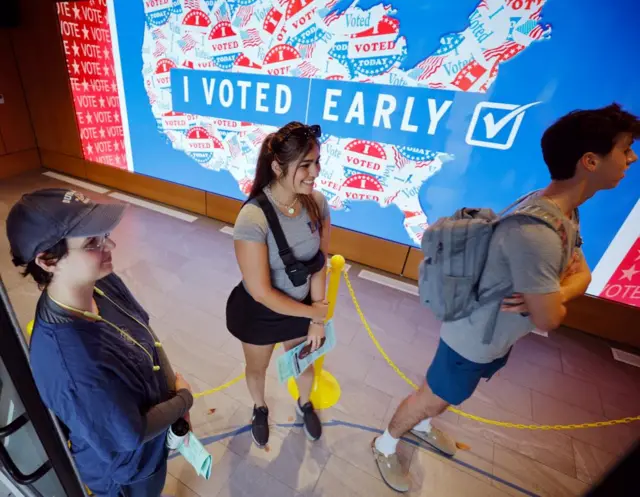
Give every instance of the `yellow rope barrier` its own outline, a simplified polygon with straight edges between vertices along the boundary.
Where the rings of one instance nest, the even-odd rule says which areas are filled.
[[[640,416],[630,417],[619,419],[588,423],[564,425],[546,425],[522,424],[498,421],[485,418],[464,412],[451,406],[450,405],[449,410],[461,416],[481,423],[509,428],[532,430],[567,430],[604,427],[640,421]],[[377,349],[388,364],[401,378],[413,388],[417,390],[418,386],[401,371],[384,350],[372,331],[362,311],[347,272],[343,270],[343,275],[354,305],[357,312],[369,336]]]
[[[243,373],[238,376],[227,382],[215,388],[201,392],[193,394],[194,399],[212,394],[226,389],[237,383],[245,378],[245,373]]]
[[[209,395],[226,389],[232,386],[245,378],[245,373],[243,373],[223,384],[217,387],[201,392],[193,394],[194,399]],[[277,344],[273,351],[278,349],[282,344]]]

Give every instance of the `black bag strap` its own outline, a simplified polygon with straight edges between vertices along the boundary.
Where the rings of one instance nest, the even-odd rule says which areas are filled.
[[[295,265],[298,261],[293,255],[281,226],[274,208],[264,192],[262,192],[255,197],[260,207],[264,213],[270,228],[273,234],[279,250],[279,254],[286,267]]]

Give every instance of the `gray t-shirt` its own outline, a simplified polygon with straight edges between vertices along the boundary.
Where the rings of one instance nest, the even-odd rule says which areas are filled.
[[[243,206],[236,220],[234,228],[234,239],[267,243],[272,286],[298,301],[304,301],[310,290],[310,277],[304,286],[294,287],[285,271],[285,266],[280,256],[275,239],[269,227],[265,215],[255,199]],[[295,217],[289,217],[282,213],[272,202],[287,241],[293,253],[294,257],[300,261],[309,261],[314,257],[320,248],[320,234],[317,226],[313,226],[308,213],[303,207]],[[322,193],[315,191],[314,198],[319,206],[322,220],[326,219],[330,212],[327,200]]]
[[[509,291],[515,293],[543,294],[560,291],[560,276],[562,272],[563,249],[560,237],[554,230],[540,221],[519,217],[513,217],[504,220],[496,229],[491,241],[488,258],[480,284],[481,288],[495,288],[510,282]],[[441,339],[458,354],[475,363],[487,363],[504,356],[515,342],[530,332],[535,328],[529,317],[522,316],[518,313],[500,312],[501,300],[479,308],[468,317],[457,321],[443,323],[441,330]],[[578,226],[576,222],[563,217],[570,247],[577,249]],[[486,324],[495,317],[498,312],[493,339],[489,344],[482,344]],[[553,209],[558,216],[562,216],[560,210],[550,202],[546,201],[549,209]]]

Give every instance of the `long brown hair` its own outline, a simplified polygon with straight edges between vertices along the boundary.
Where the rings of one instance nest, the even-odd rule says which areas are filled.
[[[259,195],[267,186],[277,179],[271,165],[274,160],[280,165],[283,175],[287,174],[289,167],[295,167],[296,172],[302,160],[314,146],[321,147],[317,138],[312,132],[304,133],[295,131],[299,129],[309,129],[309,127],[297,121],[292,121],[277,131],[266,136],[262,144],[257,161],[255,177],[248,197],[247,202]],[[312,195],[298,195],[302,205],[307,211],[312,223],[318,227],[322,236],[322,223],[320,209]]]

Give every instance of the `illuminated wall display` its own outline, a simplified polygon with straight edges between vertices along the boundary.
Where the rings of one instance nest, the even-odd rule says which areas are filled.
[[[407,245],[418,246],[426,224],[464,204],[501,208],[522,193],[545,185],[549,176],[538,146],[542,132],[556,118],[572,109],[598,107],[616,101],[632,112],[640,113],[640,97],[635,89],[634,68],[628,65],[640,43],[634,21],[640,5],[618,9],[595,0],[583,0],[579,6],[559,0],[469,0],[416,2],[408,0],[91,0],[59,4],[58,10],[84,151],[87,159],[241,200],[251,187],[259,145],[266,134],[293,119],[322,126],[322,172],[316,186],[329,198],[335,225]],[[640,307],[640,166],[634,166],[616,190],[599,193],[581,211],[584,251],[595,276],[589,293]],[[616,51],[609,47],[615,37]]]

